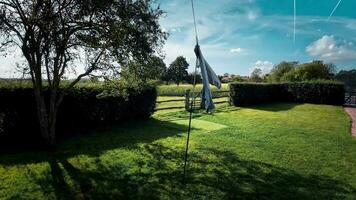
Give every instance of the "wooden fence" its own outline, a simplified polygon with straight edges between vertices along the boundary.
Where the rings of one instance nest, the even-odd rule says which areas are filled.
[[[346,92],[345,95],[345,106],[356,106],[356,92]]]
[[[185,94],[185,108],[187,111],[191,109],[196,110],[203,109],[201,105],[201,92],[194,92],[194,93],[189,90],[187,90]],[[216,91],[212,92],[214,104],[221,104],[228,103],[229,101],[229,99],[227,97],[229,97],[229,91]],[[214,101],[214,100],[224,98],[224,96],[226,99],[224,100]]]
[[[158,100],[156,105],[160,105],[155,109],[158,110],[181,109],[186,108],[184,109],[189,110],[191,105],[192,99],[194,97],[193,105],[193,109],[200,109],[201,100],[200,96],[201,92],[194,92],[194,93],[189,90],[188,89],[185,93],[184,97],[181,97],[177,96],[176,98],[167,100]],[[214,91],[212,92],[213,98],[213,100],[215,104],[221,104],[228,103],[229,101],[229,91]]]

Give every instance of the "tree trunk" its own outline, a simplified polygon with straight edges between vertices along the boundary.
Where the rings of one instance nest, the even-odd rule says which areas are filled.
[[[59,85],[59,80],[54,88],[52,88],[51,93],[49,105],[50,105],[49,116],[49,135],[51,140],[51,144],[49,145],[54,145],[56,141],[56,134],[57,116],[59,107],[62,102],[65,95],[66,94],[65,91],[60,92]]]
[[[57,88],[52,88],[48,104],[48,109],[45,100],[45,96],[42,90],[40,89],[35,89],[35,94],[37,109],[40,131],[46,145],[50,147],[54,145],[56,140],[56,126],[58,109],[59,105],[63,99],[62,96],[58,98],[58,95]]]
[[[58,109],[57,102],[57,88],[52,88],[50,96],[49,109],[48,117],[49,131],[50,144],[48,145],[53,145],[55,144],[56,134],[56,129],[57,113]]]
[[[46,106],[45,99],[43,92],[40,88],[35,88],[35,98],[36,102],[38,119],[39,121],[40,131],[46,145],[52,145],[54,142],[50,136],[49,131],[50,131],[48,113],[47,115],[47,110]]]

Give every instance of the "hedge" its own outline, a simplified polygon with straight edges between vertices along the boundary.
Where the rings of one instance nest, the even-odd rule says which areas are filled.
[[[313,82],[304,82],[282,83],[274,83],[268,84],[262,83],[234,83],[230,84],[230,100],[232,105],[239,106],[272,102],[289,102],[310,103],[321,104],[340,105],[344,104],[345,90],[343,84],[338,82],[324,81],[315,81]]]
[[[124,121],[136,119],[145,119],[150,117],[154,113],[157,94],[155,87],[147,87],[143,89],[126,88],[125,90],[106,90],[102,88],[95,88],[83,87],[81,88],[74,88],[66,91],[67,94],[59,108],[57,122],[57,138],[63,138],[69,136],[78,130],[83,130],[104,125],[113,125]],[[41,140],[37,116],[33,89],[29,88],[16,88],[2,87],[0,90],[0,143],[6,141],[13,141],[17,142],[32,143],[39,143]],[[47,97],[49,93],[47,89],[45,93]]]

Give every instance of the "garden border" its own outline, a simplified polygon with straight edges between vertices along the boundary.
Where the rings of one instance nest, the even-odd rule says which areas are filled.
[[[353,136],[356,137],[356,108],[352,107],[345,107],[344,110],[349,114],[352,119],[352,126],[351,131]]]

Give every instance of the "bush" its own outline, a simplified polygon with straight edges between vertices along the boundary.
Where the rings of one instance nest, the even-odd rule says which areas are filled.
[[[312,82],[299,82],[291,83],[269,84],[247,83],[234,83],[230,85],[230,89],[231,103],[236,106],[240,106],[254,104],[273,102],[288,102],[311,103],[319,104],[342,105],[344,102],[344,97],[345,93],[343,84],[338,82],[324,81],[314,81]]]
[[[70,89],[59,108],[57,120],[57,137],[61,138],[69,136],[75,131],[91,128],[103,125],[113,125],[125,121],[135,119],[144,119],[149,117],[154,113],[157,94],[155,87],[147,87],[143,89],[130,88],[126,88],[119,91],[114,89],[104,89],[100,87],[82,87]],[[41,139],[38,122],[33,89],[29,88],[21,88],[0,88],[0,125],[3,124],[0,128],[0,141],[14,141],[19,142],[19,139],[27,143],[30,142],[38,144]],[[48,96],[47,90],[45,95]]]

